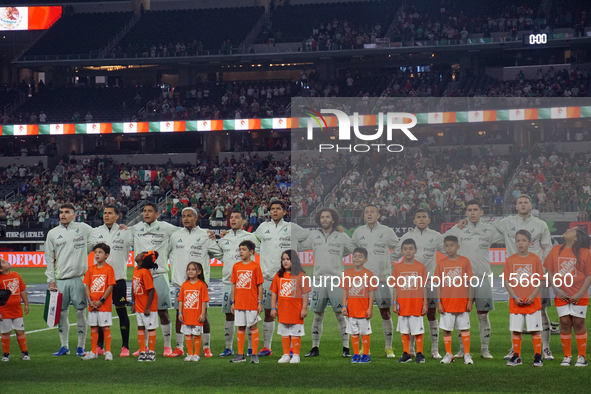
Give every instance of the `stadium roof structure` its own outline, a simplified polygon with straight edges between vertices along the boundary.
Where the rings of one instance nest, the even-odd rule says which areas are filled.
[[[0,135],[5,136],[100,134],[122,134],[168,132],[240,131],[261,130],[277,130],[300,129],[307,127],[308,117],[301,118],[278,118],[176,121],[140,122],[41,124],[1,125]],[[580,106],[576,107],[559,107],[468,111],[416,113],[417,123],[425,125],[510,121],[566,119],[591,118],[591,106]],[[360,115],[359,124],[363,126],[376,126],[378,117],[375,115]],[[333,116],[326,116],[327,127],[338,127],[337,118]]]

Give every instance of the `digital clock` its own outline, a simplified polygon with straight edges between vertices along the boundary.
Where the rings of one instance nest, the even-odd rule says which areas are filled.
[[[523,44],[526,45],[542,45],[547,44],[548,40],[548,35],[545,33],[540,33],[536,34],[527,34],[523,35]]]

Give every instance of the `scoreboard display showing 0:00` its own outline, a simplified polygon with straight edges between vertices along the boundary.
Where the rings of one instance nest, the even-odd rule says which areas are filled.
[[[548,40],[548,35],[545,33],[542,33],[538,34],[525,34],[523,37],[523,41],[524,45],[540,45],[547,44]]]

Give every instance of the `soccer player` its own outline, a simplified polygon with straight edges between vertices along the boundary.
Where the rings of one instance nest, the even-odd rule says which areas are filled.
[[[396,248],[393,253],[393,258],[395,262],[402,256],[401,245],[404,240],[411,239],[415,241],[416,247],[416,260],[424,265],[429,275],[433,275],[436,265],[436,252],[438,251],[445,254],[443,243],[443,237],[440,233],[429,228],[430,220],[427,211],[420,209],[415,212],[414,223],[416,227],[402,236]],[[436,292],[429,283],[426,285],[428,294],[428,305],[427,318],[429,322],[430,333],[432,345],[431,354],[434,359],[441,359],[438,348],[439,327],[436,317]],[[411,343],[410,348],[412,352],[413,346],[412,342],[414,337],[410,337]]]
[[[440,314],[440,326],[444,333],[444,341],[446,353],[440,363],[447,364],[453,362],[452,349],[452,331],[455,327],[461,334],[461,341],[465,350],[463,357],[465,364],[473,364],[470,352],[470,314],[473,303],[472,299],[473,291],[469,281],[473,274],[470,261],[466,257],[457,255],[460,245],[457,237],[447,235],[444,239],[444,246],[447,256],[437,264],[434,276],[440,280],[436,289],[437,297],[437,308]]]
[[[410,238],[401,241],[401,250],[404,258],[402,263],[395,265],[392,276],[394,280],[393,287],[393,310],[398,316],[397,331],[401,333],[403,345],[403,354],[397,362],[404,363],[412,361],[410,353],[410,340],[411,336],[415,337],[417,348],[416,363],[425,363],[425,358],[423,354],[423,337],[424,331],[423,316],[427,313],[428,307],[427,290],[426,286],[427,276],[427,270],[425,265],[416,260],[417,248],[415,240]]]
[[[354,249],[353,254],[353,267],[344,271],[343,278],[342,314],[348,318],[347,323],[347,333],[351,335],[353,350],[353,355],[351,363],[367,363],[371,362],[370,349],[370,335],[372,332],[370,320],[373,315],[374,294],[377,287],[371,286],[373,274],[371,271],[363,267],[368,261],[368,251],[364,248],[359,247]],[[362,340],[363,356],[360,356],[359,343],[360,335]]]
[[[176,296],[177,300],[175,303],[176,309],[180,304],[178,297],[181,285],[185,282],[188,264],[192,262],[200,263],[203,268],[204,281],[209,284],[210,272],[210,258],[222,258],[222,251],[214,240],[209,237],[209,233],[196,225],[198,218],[198,212],[193,208],[187,207],[182,210],[182,222],[184,227],[174,232],[170,237],[168,253],[170,259],[170,263],[172,275],[172,283],[176,288]],[[183,352],[183,333],[181,333],[181,328],[182,324],[177,310],[176,327],[176,348],[170,357],[182,356]],[[203,344],[205,357],[213,357],[210,348],[210,325],[206,314],[203,326]]]
[[[69,304],[73,305],[76,311],[78,339],[77,356],[84,356],[86,353],[84,349],[86,339],[87,325],[85,314],[87,303],[85,288],[82,279],[88,267],[88,252],[89,238],[92,228],[87,224],[74,221],[76,215],[74,206],[68,203],[62,205],[59,210],[59,216],[60,224],[48,232],[46,243],[45,259],[47,264],[46,275],[50,291],[58,291],[63,294],[59,326],[59,335],[62,347],[52,355],[59,356],[70,354],[68,341],[69,333],[69,323],[68,314]]]
[[[308,296],[311,290],[309,283],[309,278],[305,280],[306,274],[302,267],[298,254],[295,250],[286,250],[282,255],[281,267],[274,277],[271,287],[272,297],[272,317],[278,317],[278,333],[282,338],[283,355],[278,361],[278,363],[300,363],[301,337],[305,335],[304,324],[304,319],[307,315],[308,301]],[[290,345],[293,344],[293,356],[290,360]]]
[[[281,255],[284,250],[291,249],[297,249],[297,243],[306,239],[310,231],[303,229],[297,224],[284,221],[283,218],[287,212],[287,206],[282,200],[274,200],[270,205],[270,212],[271,220],[260,225],[254,233],[260,242],[260,265],[265,281],[263,288],[264,290],[264,304],[265,316],[263,324],[263,348],[258,356],[268,356],[272,354],[271,344],[275,328],[275,321],[271,314],[271,293],[269,290],[274,276],[281,266]]]
[[[487,359],[493,358],[489,350],[489,346],[491,334],[491,327],[488,312],[494,310],[494,302],[491,283],[488,278],[491,273],[489,257],[489,249],[494,244],[504,244],[506,238],[491,224],[481,220],[483,213],[481,202],[475,200],[466,202],[466,212],[467,222],[465,227],[461,229],[457,225],[443,234],[443,236],[455,236],[459,241],[458,255],[469,258],[473,274],[479,278],[479,285],[473,288],[473,296],[479,322],[479,330],[481,345],[481,357]],[[453,358],[464,358],[463,342],[460,331],[460,350]]]
[[[258,353],[259,333],[257,324],[261,319],[259,315],[263,310],[263,284],[264,280],[260,265],[252,260],[252,256],[255,251],[255,244],[251,241],[245,240],[239,245],[240,251],[241,262],[233,266],[232,277],[231,310],[235,317],[235,324],[238,328],[237,343],[237,352],[231,362],[234,363],[245,362],[244,349],[245,331],[247,326],[250,327],[252,339],[252,353],[250,363],[259,363]]]
[[[572,362],[572,355],[571,348],[572,334],[571,330],[574,329],[577,343],[578,355],[575,365],[581,367],[589,365],[586,359],[587,333],[585,322],[587,308],[589,301],[588,290],[591,283],[591,253],[589,249],[591,244],[588,234],[582,229],[577,226],[566,231],[563,236],[566,243],[562,245],[555,245],[550,252],[544,264],[554,290],[555,303],[560,320],[561,334],[560,334],[564,355],[561,366],[570,366]]]
[[[120,357],[127,357],[130,355],[129,350],[129,334],[130,324],[127,309],[127,264],[130,250],[133,245],[133,235],[131,231],[125,229],[121,229],[117,222],[120,216],[120,210],[113,205],[109,205],[104,208],[103,217],[104,224],[92,230],[89,239],[90,246],[93,247],[100,243],[104,243],[110,247],[110,252],[107,260],[107,264],[112,267],[115,273],[116,286],[115,284],[112,294],[116,312],[119,318],[119,324],[122,340],[122,344]],[[103,354],[103,331],[99,329],[99,336],[96,350],[91,349],[99,355]]]
[[[156,334],[156,329],[158,325],[157,295],[153,280],[152,271],[158,268],[155,262],[158,258],[158,252],[151,251],[138,254],[136,258],[137,265],[133,273],[133,282],[132,305],[131,312],[136,314],[138,329],[138,342],[140,350],[138,362],[152,362],[156,360],[155,350]],[[146,352],[145,335],[146,329],[148,332],[148,352]]]
[[[535,355],[533,365],[535,367],[543,367],[542,354],[542,340],[539,329],[542,327],[540,290],[543,284],[543,268],[540,258],[535,254],[529,251],[532,241],[532,237],[528,230],[517,230],[515,237],[515,243],[518,253],[507,257],[503,274],[505,287],[511,297],[509,301],[510,319],[510,331],[512,331],[513,353],[511,359],[507,362],[507,366],[517,366],[522,364],[521,352],[522,332],[525,325],[532,338]],[[539,286],[534,285],[539,278]]]
[[[154,287],[157,294],[157,299],[158,303],[157,308],[164,340],[164,349],[163,356],[168,357],[172,356],[171,339],[171,323],[168,311],[171,305],[170,289],[168,278],[168,255],[170,235],[179,228],[168,223],[157,220],[159,213],[156,204],[149,202],[143,207],[143,217],[144,221],[135,225],[130,228],[134,236],[134,251],[140,251],[153,250],[158,253],[158,259],[155,263],[157,267],[152,273]]]
[[[200,361],[200,356],[201,338],[203,331],[203,326],[207,319],[206,312],[209,299],[208,290],[205,280],[203,266],[199,263],[195,262],[191,262],[187,264],[186,274],[188,279],[182,285],[178,296],[179,308],[178,314],[182,322],[181,332],[185,335],[188,356],[183,361]]]
[[[0,257],[0,290],[8,290],[12,293],[4,306],[0,306],[0,329],[3,354],[1,361],[6,362],[10,360],[10,336],[13,329],[15,331],[17,339],[21,352],[21,360],[29,361],[30,357],[28,352],[24,325],[23,312],[23,307],[21,307],[21,299],[24,304],[24,314],[28,314],[29,308],[28,296],[26,290],[26,285],[18,273],[10,271],[11,267],[10,263]]]
[[[343,259],[354,251],[355,245],[348,235],[335,229],[339,226],[340,219],[338,214],[334,209],[323,208],[316,213],[315,221],[322,229],[311,231],[305,241],[300,243],[298,250],[302,251],[312,249],[314,258],[314,276],[316,284],[321,283],[317,287],[313,282],[312,299],[310,308],[314,313],[314,320],[312,326],[312,348],[306,357],[314,357],[319,356],[319,347],[322,334],[324,313],[328,302],[330,302],[338,322],[343,348],[343,357],[350,357],[349,344],[349,337],[346,331],[347,321],[342,312],[342,287],[333,288],[329,285],[330,277],[335,276],[340,278],[343,271]]]
[[[553,245],[549,230],[547,224],[543,221],[531,215],[532,206],[531,199],[528,195],[520,195],[517,200],[516,207],[518,214],[513,216],[506,217],[499,221],[493,222],[493,226],[504,236],[506,248],[506,256],[514,255],[517,251],[514,240],[517,231],[522,229],[526,230],[531,234],[532,240],[530,251],[535,254],[544,262]],[[546,287],[542,287],[540,294],[541,298],[542,334],[543,358],[547,360],[554,360],[550,348],[550,321],[547,314],[546,308],[551,305],[550,293]],[[463,229],[467,222],[465,219],[458,223],[458,228]],[[513,354],[513,347],[504,358],[511,359]]]
[[[393,324],[390,311],[390,307],[392,304],[392,293],[390,289],[387,285],[387,278],[391,274],[392,270],[390,258],[390,250],[394,250],[398,243],[399,239],[392,229],[379,223],[380,215],[376,206],[372,205],[365,206],[364,215],[365,225],[358,228],[353,233],[352,240],[356,246],[365,248],[368,252],[368,262],[363,266],[379,278],[379,284],[375,291],[375,300],[379,308],[382,319],[382,324],[385,341],[385,349],[386,357],[391,358],[395,357],[392,347],[393,331]]]
[[[242,241],[247,240],[252,241],[255,245],[255,253],[260,254],[260,244],[255,235],[243,229],[246,219],[243,212],[232,212],[230,215],[230,231],[222,235],[218,242],[218,246],[222,249],[223,255],[221,259],[223,263],[223,288],[222,311],[226,316],[224,326],[225,350],[219,355],[224,358],[233,354],[232,346],[235,328],[234,323],[234,314],[231,313],[231,292],[232,286],[231,279],[232,271],[234,264],[241,261],[239,251],[239,245]],[[248,338],[249,344],[247,356],[251,356],[251,337],[249,333]]]
[[[84,278],[85,290],[89,305],[88,320],[91,330],[91,350],[81,359],[86,361],[99,358],[96,352],[99,335],[99,329],[103,331],[105,348],[105,361],[113,361],[113,356],[111,352],[111,336],[110,327],[112,324],[112,295],[113,289],[116,284],[114,269],[106,263],[110,253],[110,247],[102,242],[93,247],[96,264],[90,267],[87,271]]]

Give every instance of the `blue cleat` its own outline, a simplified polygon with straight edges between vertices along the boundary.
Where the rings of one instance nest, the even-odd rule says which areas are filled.
[[[361,362],[361,358],[359,354],[355,354],[355,356],[354,354],[351,360],[351,363],[359,363]]]
[[[272,355],[272,351],[271,350],[264,347],[258,354],[259,357],[267,356],[271,356]]]
[[[58,352],[54,353],[53,352],[53,356],[61,356],[68,355],[70,354],[70,350],[68,348],[64,347],[61,347]]]
[[[247,357],[253,356],[252,355],[252,349],[247,349]]]
[[[371,361],[371,356],[364,353],[359,362],[360,363],[370,363]]]
[[[221,357],[225,357],[230,356],[234,354],[233,350],[231,349],[226,348],[221,354],[218,355]]]
[[[85,356],[86,354],[86,352],[84,348],[80,347],[78,347],[76,352],[76,356]]]

